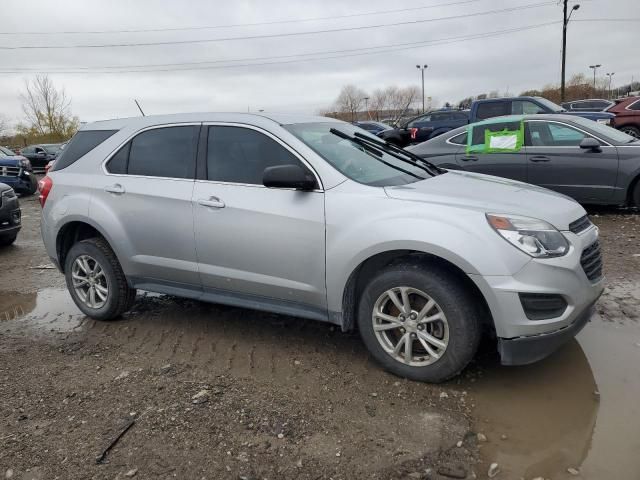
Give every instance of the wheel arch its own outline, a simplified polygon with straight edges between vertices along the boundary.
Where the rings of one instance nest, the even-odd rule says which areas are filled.
[[[60,227],[56,235],[56,255],[61,270],[64,274],[66,256],[73,245],[79,241],[91,238],[99,237],[104,239],[117,257],[119,257],[113,248],[112,243],[108,235],[97,225],[89,219],[72,219]]]
[[[479,303],[486,325],[491,331],[496,332],[488,303],[481,291],[471,278],[467,275],[463,269],[450,260],[434,254],[412,249],[395,249],[376,253],[368,257],[355,267],[349,276],[343,290],[342,299],[342,311],[339,323],[344,331],[354,330],[356,323],[356,315],[361,294],[371,277],[379,270],[395,263],[410,261],[419,263],[426,268],[433,267],[445,270],[457,277],[463,283],[470,293]]]

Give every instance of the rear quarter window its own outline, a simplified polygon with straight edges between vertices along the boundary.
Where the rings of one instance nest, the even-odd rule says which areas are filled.
[[[65,168],[74,163],[82,157],[102,143],[107,139],[117,132],[117,130],[83,130],[76,133],[56,160],[54,165],[53,170],[57,171]]]
[[[477,107],[476,114],[477,119],[486,119],[510,114],[510,102],[493,101],[493,102],[480,103]]]

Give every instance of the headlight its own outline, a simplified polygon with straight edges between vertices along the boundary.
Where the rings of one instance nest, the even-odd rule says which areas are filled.
[[[529,255],[536,258],[547,258],[563,256],[569,251],[569,244],[563,234],[550,224],[544,221],[533,218],[513,215],[499,214],[486,214],[487,219],[492,228],[506,240],[513,245]]]
[[[27,159],[23,159],[21,160],[20,161],[20,166],[25,169],[30,170],[31,168],[31,164],[29,160]]]

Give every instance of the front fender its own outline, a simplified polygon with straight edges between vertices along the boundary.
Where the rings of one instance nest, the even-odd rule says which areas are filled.
[[[490,228],[483,213],[460,208],[391,199],[382,193],[378,198],[372,198],[371,194],[362,197],[361,205],[359,196],[347,195],[350,199],[346,200],[341,192],[332,192],[326,194],[327,238],[327,296],[330,311],[341,311],[343,293],[350,276],[361,263],[379,253],[397,250],[410,250],[437,256],[453,264],[469,275],[510,275],[520,270],[531,259],[509,245]]]

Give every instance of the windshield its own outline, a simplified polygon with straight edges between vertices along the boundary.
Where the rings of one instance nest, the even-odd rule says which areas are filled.
[[[606,140],[608,140],[614,143],[621,144],[631,143],[637,140],[636,138],[616,129],[589,119],[578,117],[574,117],[571,121],[583,127],[587,128],[597,135],[602,137]]]
[[[536,97],[536,100],[547,108],[554,112],[563,112],[567,110],[563,108],[563,107],[545,98],[541,97]]]
[[[60,151],[60,145],[58,144],[45,144],[41,146],[48,152],[46,153],[54,153],[54,154]]]
[[[328,122],[326,123],[309,123],[285,125],[284,127],[313,150],[344,175],[357,182],[373,186],[392,186],[412,183],[431,177],[423,168],[403,161],[385,152],[378,154],[373,153],[354,141],[342,138],[329,130],[335,129],[352,137],[357,132],[362,134],[363,130],[346,123]],[[381,140],[373,135],[367,135],[377,141]]]

